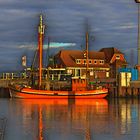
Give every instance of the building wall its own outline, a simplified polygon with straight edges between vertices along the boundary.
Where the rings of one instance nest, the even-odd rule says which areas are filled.
[[[108,78],[109,76],[108,68],[107,70],[95,70],[92,68],[90,68],[88,73],[88,77],[89,75],[91,79],[102,78]],[[80,68],[69,68],[67,69],[67,73],[72,75],[72,77],[79,78],[86,78],[87,74],[85,73],[87,72],[86,68],[82,68],[78,67]]]

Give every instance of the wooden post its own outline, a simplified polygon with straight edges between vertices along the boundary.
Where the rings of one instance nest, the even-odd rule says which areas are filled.
[[[131,90],[131,96],[133,99],[134,95],[134,87],[132,87]]]

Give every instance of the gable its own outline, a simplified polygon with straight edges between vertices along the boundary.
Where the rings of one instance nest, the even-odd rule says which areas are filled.
[[[116,48],[112,47],[110,48],[103,48],[99,51],[104,52],[105,56],[106,62],[110,63],[110,61],[111,61],[113,56],[115,55],[113,54],[124,54]]]
[[[110,61],[110,63],[113,63],[117,60],[119,60],[123,62],[127,62],[126,61],[123,54],[121,54],[115,53]]]

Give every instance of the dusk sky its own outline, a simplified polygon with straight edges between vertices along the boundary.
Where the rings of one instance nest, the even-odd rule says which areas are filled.
[[[39,19],[39,14],[43,13],[45,19],[46,29],[45,40],[45,44],[47,44],[48,35],[53,43],[53,48],[55,47],[61,49],[65,49],[69,48],[74,49],[81,49],[80,45],[84,46],[85,22],[88,20],[90,36],[90,50],[99,50],[106,47],[115,47],[122,51],[126,56],[128,62],[132,63],[136,64],[137,58],[136,54],[137,48],[137,4],[132,0],[68,0],[41,0],[37,1],[33,0],[0,0],[0,71],[4,71],[15,70],[21,69],[21,55],[27,55],[28,66],[32,60],[30,53],[36,49],[37,45],[37,27]],[[132,57],[132,62],[130,60]]]

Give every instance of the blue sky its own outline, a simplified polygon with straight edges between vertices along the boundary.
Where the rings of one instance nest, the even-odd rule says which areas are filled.
[[[72,49],[81,49],[81,45],[84,46],[85,38],[84,40],[85,30],[85,26],[86,20],[88,20],[90,36],[90,50],[99,50],[105,47],[115,47],[121,50],[126,56],[128,62],[136,64],[137,38],[137,4],[132,0],[116,0],[118,1],[110,0],[51,0],[42,0],[38,1],[32,0],[21,0],[23,1],[15,0],[0,0],[0,71],[5,70],[16,70],[21,69],[21,55],[27,55],[28,66],[32,60],[33,48],[37,48],[37,27],[39,19],[39,14],[43,13],[45,20],[46,27],[45,44],[47,44],[48,35],[50,37],[52,42],[57,42],[57,46],[59,42],[64,49],[67,46]],[[58,50],[53,48],[52,52]],[[68,43],[73,43],[69,47]],[[133,60],[129,61],[131,57]],[[57,49],[60,50],[61,48]]]

